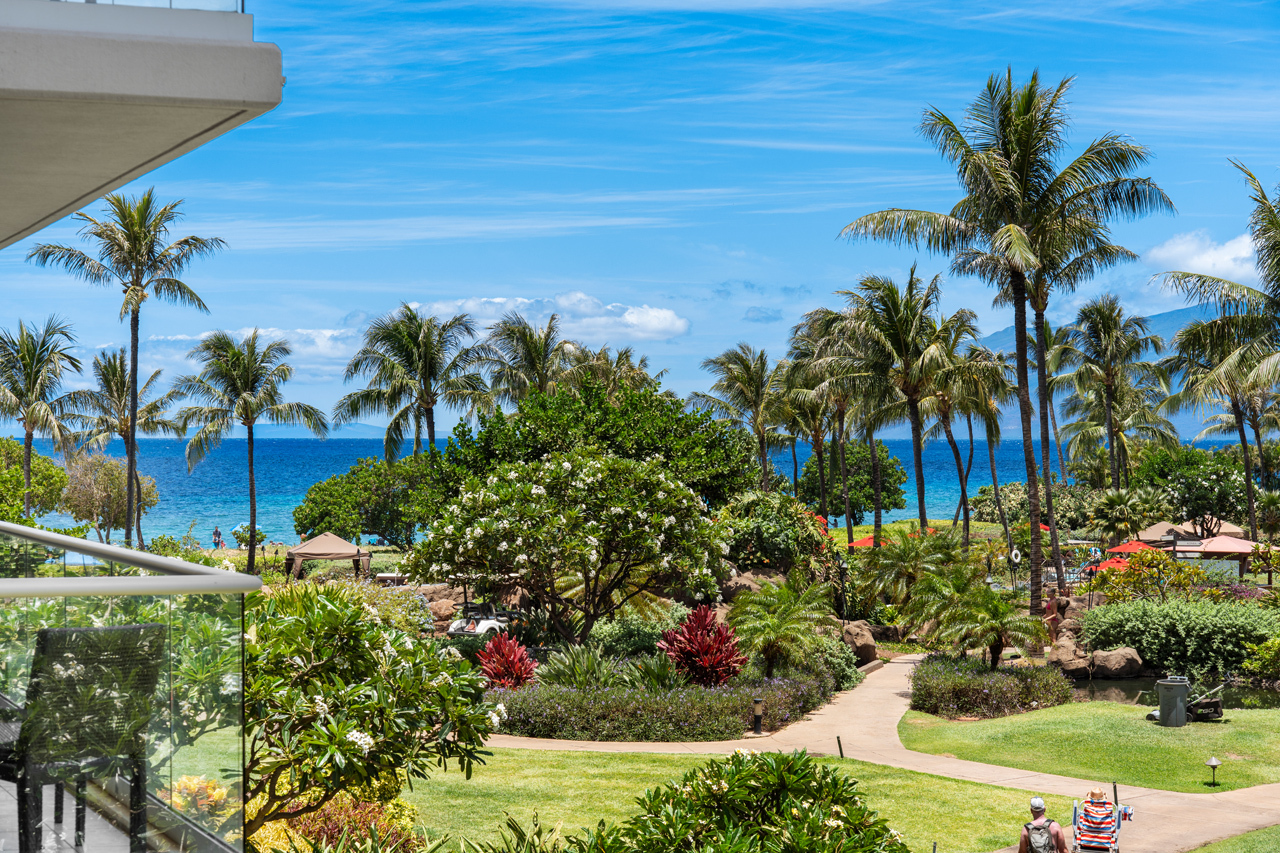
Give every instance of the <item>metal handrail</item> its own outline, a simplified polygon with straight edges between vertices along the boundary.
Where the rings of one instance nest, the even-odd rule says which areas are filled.
[[[97,596],[106,595],[235,594],[252,592],[262,589],[261,579],[255,576],[197,565],[186,561],[123,548],[0,521],[0,533],[45,546],[87,555],[159,573],[165,577],[131,577],[107,576],[44,578],[0,578],[0,598]]]

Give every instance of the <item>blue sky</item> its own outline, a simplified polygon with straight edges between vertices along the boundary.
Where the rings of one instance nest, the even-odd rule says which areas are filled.
[[[1118,237],[1144,260],[1112,271],[1051,309],[1059,321],[1096,291],[1116,289],[1136,313],[1159,313],[1182,305],[1147,282],[1160,269],[1191,268],[1249,280],[1253,273],[1244,228],[1248,207],[1243,184],[1226,160],[1240,157],[1270,186],[1280,180],[1280,59],[1274,49],[1280,17],[1271,3],[938,3],[670,2],[523,4],[248,0],[259,38],[281,45],[288,81],[280,108],[131,185],[187,201],[184,232],[225,238],[230,248],[186,277],[212,307],[212,316],[150,305],[143,318],[144,366],[176,374],[193,339],[211,329],[262,326],[294,341],[298,374],[290,394],[326,408],[344,391],[340,375],[366,321],[408,300],[447,314],[466,309],[485,323],[512,307],[539,319],[559,310],[567,333],[589,343],[636,346],[681,394],[706,385],[700,361],[744,339],[781,356],[792,323],[868,272],[902,275],[917,256],[908,249],[837,241],[842,225],[887,205],[947,209],[959,196],[949,169],[915,132],[922,108],[930,104],[958,117],[989,75],[1011,64],[1019,80],[1036,68],[1051,81],[1073,74],[1074,144],[1113,130],[1129,134],[1155,153],[1149,171],[1174,199],[1180,213],[1118,226]],[[116,295],[25,264],[28,241],[0,252],[5,325],[58,312],[73,321],[86,350],[125,342]],[[947,280],[945,308],[972,307],[989,333],[1010,322],[977,281]],[[45,229],[38,240],[71,240],[74,229],[66,222]],[[922,272],[945,271],[946,259],[919,256]]]

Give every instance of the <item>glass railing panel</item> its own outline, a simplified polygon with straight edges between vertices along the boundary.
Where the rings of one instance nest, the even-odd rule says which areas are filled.
[[[243,12],[243,6],[241,0],[61,0],[61,2],[87,3],[99,5],[117,5],[145,7],[183,9],[231,12]]]

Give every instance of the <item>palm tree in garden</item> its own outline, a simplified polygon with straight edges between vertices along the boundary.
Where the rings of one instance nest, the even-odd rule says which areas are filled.
[[[1148,159],[1147,149],[1118,134],[1107,134],[1089,143],[1079,155],[1064,165],[1069,119],[1065,100],[1072,82],[1069,77],[1053,88],[1042,85],[1036,72],[1022,86],[1014,86],[1011,69],[1004,75],[993,75],[978,98],[968,107],[963,127],[937,109],[926,109],[920,131],[954,167],[965,196],[947,213],[902,209],[885,210],[858,218],[841,232],[844,237],[885,240],[952,254],[954,273],[978,275],[990,284],[1007,289],[1014,312],[1016,378],[1031,523],[1033,530],[1040,522],[1041,511],[1032,422],[1026,313],[1030,276],[1050,258],[1077,255],[1108,242],[1107,223],[1117,217],[1133,217],[1173,208],[1167,197],[1151,179],[1130,177]],[[1032,537],[1030,556],[1032,613],[1041,608],[1041,555],[1038,537]]]
[[[831,428],[831,406],[827,397],[816,391],[817,378],[811,365],[807,371],[798,370],[794,368],[788,373],[787,390],[787,406],[791,431],[799,438],[808,443],[818,466],[819,488],[819,513],[824,520],[828,519],[828,488],[826,480],[826,440]]]
[[[68,417],[68,422],[76,422],[81,428],[71,439],[85,449],[101,450],[118,437],[127,446],[131,414],[132,395],[126,349],[112,351],[104,351],[93,358],[92,371],[96,384],[96,388],[73,391],[68,396],[68,404],[75,414]],[[136,433],[150,436],[165,435],[179,437],[184,433],[181,422],[168,416],[168,411],[182,396],[174,389],[157,395],[162,370],[155,370],[144,382],[137,395]],[[141,529],[141,512],[135,512],[133,524],[139,546],[143,544]],[[141,494],[138,476],[136,472],[132,474],[134,494]]]
[[[468,344],[477,333],[470,315],[460,314],[445,320],[423,314],[405,303],[398,311],[374,321],[364,333],[362,347],[348,363],[343,381],[369,376],[367,388],[343,396],[334,407],[334,425],[355,421],[367,414],[385,414],[390,417],[384,439],[384,454],[388,463],[397,458],[407,435],[412,434],[413,456],[421,454],[422,429],[425,423],[429,448],[435,449],[435,412],[438,405],[461,408],[473,405],[489,390],[478,368],[480,352]]]
[[[181,199],[162,206],[154,197],[154,189],[134,198],[116,193],[105,195],[106,216],[100,220],[80,211],[72,217],[82,223],[79,234],[93,245],[96,258],[78,248],[56,244],[37,244],[26,257],[42,266],[54,265],[85,281],[104,286],[120,286],[124,296],[119,318],[129,317],[130,327],[129,357],[130,417],[125,445],[127,457],[126,517],[133,517],[137,476],[138,367],[141,308],[151,298],[209,313],[201,298],[179,278],[196,259],[209,256],[225,246],[221,239],[187,236],[167,243],[172,226],[181,218]],[[125,547],[132,543],[132,526],[125,527]]]
[[[1149,334],[1147,318],[1139,316],[1126,316],[1118,298],[1113,294],[1103,294],[1082,306],[1070,333],[1069,342],[1063,353],[1063,360],[1075,368],[1071,375],[1078,394],[1087,395],[1091,389],[1100,390],[1104,407],[1105,429],[1112,488],[1120,488],[1119,459],[1116,449],[1115,407],[1118,390],[1124,383],[1135,387],[1143,378],[1160,374],[1159,366],[1141,360],[1148,350],[1158,354],[1163,350],[1163,340],[1158,336]]]
[[[1127,487],[1133,460],[1130,447],[1135,442],[1148,442],[1165,447],[1176,447],[1179,441],[1176,427],[1158,411],[1171,391],[1162,369],[1158,367],[1135,376],[1122,374],[1111,395],[1101,386],[1073,390],[1062,403],[1064,417],[1075,418],[1064,425],[1063,432],[1068,438],[1067,449],[1076,475],[1085,474],[1095,457],[1101,474],[1089,484],[1097,488],[1109,488],[1111,471],[1108,435],[1112,436],[1116,462],[1123,484]],[[1112,398],[1110,431],[1107,426],[1107,396]]]
[[[559,315],[552,314],[544,326],[535,326],[518,312],[509,312],[489,329],[487,337],[479,349],[481,365],[490,372],[491,388],[494,400],[501,404],[516,405],[532,393],[554,394],[569,375],[572,356],[578,345],[561,337]]]
[[[897,393],[885,408],[894,414],[883,416],[884,422],[904,420],[910,423],[920,531],[928,529],[922,455],[924,424],[921,403],[933,394],[936,375],[946,364],[946,342],[956,326],[972,321],[970,312],[962,312],[940,321],[940,276],[927,284],[917,276],[913,265],[905,287],[900,287],[889,278],[874,275],[863,277],[856,290],[840,292],[849,300],[850,324],[846,333],[870,350],[868,373],[881,376]]]
[[[69,429],[64,421],[70,410],[69,395],[60,393],[67,371],[81,372],[81,362],[71,353],[75,340],[69,324],[51,315],[42,327],[28,326],[19,320],[16,334],[7,330],[0,331],[0,414],[15,419],[23,430],[24,515],[31,517],[31,460],[34,435],[48,436],[60,445],[69,444]]]
[[[990,657],[990,669],[995,670],[1000,665],[1002,654],[1007,647],[1026,647],[1045,639],[1045,626],[1038,618],[1020,611],[1018,607],[985,584],[977,584],[966,591],[965,597],[947,612],[946,620],[939,625],[938,639],[955,643],[960,650],[985,649]]]
[[[987,363],[990,368],[977,376],[973,396],[974,411],[983,424],[993,487],[994,500],[1003,529],[1007,550],[1011,552],[1013,548],[1011,529],[1002,501],[995,451],[1001,439],[1001,418],[1003,407],[1015,399],[1015,392],[1009,380],[1011,369],[1006,352],[997,353],[982,345],[971,345],[966,357],[971,361]]]
[[[254,574],[256,547],[256,483],[254,469],[254,429],[259,420],[282,425],[302,425],[321,438],[328,435],[328,426],[324,413],[313,406],[284,400],[282,386],[293,377],[293,369],[286,361],[292,350],[286,340],[262,340],[256,328],[240,342],[226,331],[215,331],[189,352],[187,357],[203,365],[200,374],[181,377],[175,384],[175,390],[196,404],[182,408],[178,416],[184,428],[194,425],[200,427],[186,446],[186,459],[190,471],[238,424],[246,427],[249,489],[249,549],[247,571]]]
[[[803,586],[789,578],[786,583],[778,584],[764,581],[758,591],[742,591],[734,600],[726,620],[736,633],[743,647],[764,661],[766,678],[772,678],[778,665],[784,663],[800,664],[814,651],[820,640],[817,628],[825,623],[832,623],[831,588],[821,583]]]
[[[1044,325],[1043,334],[1045,342],[1045,354],[1044,358],[1048,380],[1048,396],[1049,404],[1045,406],[1048,412],[1058,459],[1060,476],[1065,479],[1067,475],[1067,463],[1056,415],[1056,397],[1069,386],[1069,379],[1060,375],[1065,365],[1065,354],[1069,346],[1071,330],[1069,326],[1052,327],[1046,319]]]
[[[1189,409],[1200,411],[1220,407],[1226,410],[1241,448],[1245,477],[1248,514],[1251,538],[1257,540],[1258,528],[1252,457],[1246,431],[1253,393],[1255,364],[1240,357],[1242,349],[1250,344],[1250,337],[1241,337],[1245,324],[1237,317],[1219,318],[1190,323],[1175,334],[1171,342],[1172,354],[1165,360],[1164,369],[1171,374],[1181,374],[1183,383],[1181,390],[1164,401],[1164,408],[1174,412]],[[1262,317],[1248,324],[1260,333]],[[1195,438],[1217,432],[1212,426]]]
[[[776,424],[783,397],[783,375],[786,369],[770,363],[767,353],[744,342],[718,356],[703,360],[702,367],[716,377],[708,393],[696,392],[690,395],[689,403],[718,415],[731,426],[747,430],[756,441],[758,462],[761,468],[761,488],[768,491],[771,467],[768,455],[769,446],[777,443]]]
[[[636,357],[632,347],[623,347],[614,352],[606,345],[595,351],[583,346],[574,346],[569,352],[569,365],[565,382],[577,389],[586,381],[591,381],[601,386],[611,399],[625,390],[638,390],[653,386],[667,373],[666,369],[651,375],[647,356]]]

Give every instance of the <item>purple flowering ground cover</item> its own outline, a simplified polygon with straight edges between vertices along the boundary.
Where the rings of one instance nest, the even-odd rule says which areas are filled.
[[[992,718],[1064,704],[1073,700],[1073,684],[1058,670],[1051,667],[1001,667],[993,672],[979,659],[932,655],[917,665],[911,675],[911,709],[947,718],[971,717]]]
[[[507,715],[502,732],[522,736],[575,740],[626,741],[713,741],[740,738],[751,725],[752,699],[764,698],[765,708],[763,726],[774,731],[802,718],[829,698],[815,681],[775,678],[748,685],[729,685],[709,688],[687,687],[665,691],[650,691],[636,688],[616,687],[587,690],[535,683],[516,690],[495,689],[488,692],[489,701],[504,703]]]

